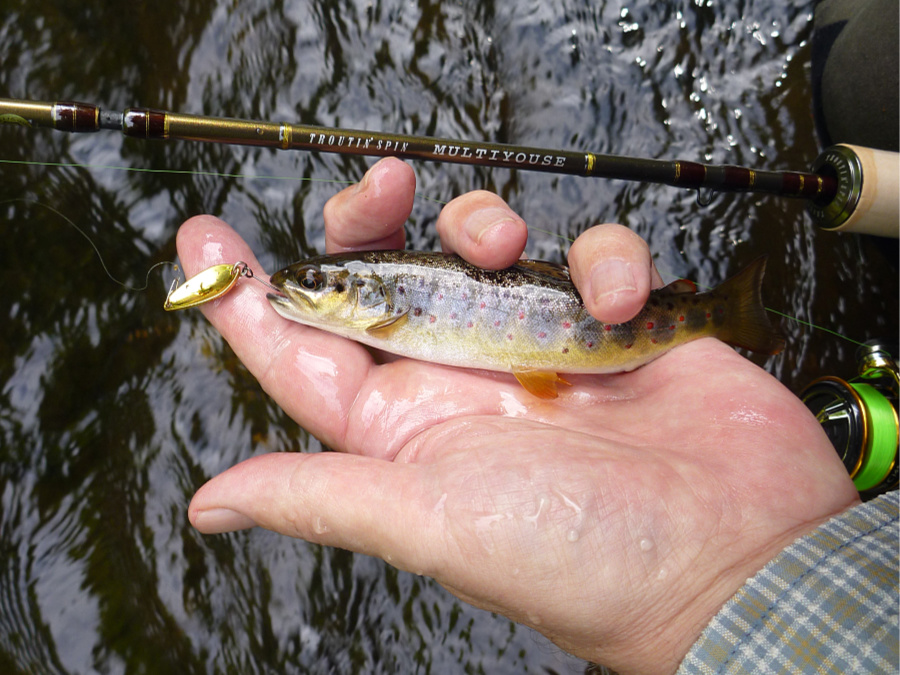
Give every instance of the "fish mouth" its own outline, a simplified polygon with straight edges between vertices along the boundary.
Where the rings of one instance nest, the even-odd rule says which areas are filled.
[[[277,312],[282,315],[289,314],[295,310],[292,302],[287,296],[280,293],[275,293],[269,292],[266,296],[270,303]]]
[[[298,307],[297,296],[290,297],[280,291],[277,293],[267,293],[266,297],[277,312],[286,318],[294,320],[303,315],[302,309],[314,309],[314,305],[308,298],[301,294],[298,298],[302,299],[306,307],[302,308]]]

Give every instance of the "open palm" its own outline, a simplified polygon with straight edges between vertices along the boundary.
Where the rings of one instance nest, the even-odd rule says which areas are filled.
[[[248,460],[212,480],[197,493],[189,511],[193,524],[206,533],[257,525],[311,541],[375,555],[403,569],[431,576],[463,599],[537,628],[568,651],[626,672],[672,672],[712,615],[746,580],[787,544],[853,503],[857,493],[818,424],[795,397],[768,374],[721,343],[708,338],[680,347],[632,373],[607,376],[573,376],[557,401],[542,401],[525,392],[511,375],[451,368],[407,359],[380,358],[358,344],[283,319],[271,309],[261,285],[246,283],[203,310],[265,389],[295,420],[340,453],[265,455]],[[412,195],[406,167],[395,161],[378,164],[362,187],[338,196],[326,212],[330,249],[402,246],[402,227]],[[447,208],[441,222],[444,243],[477,264],[508,265],[521,251],[514,215],[480,238],[466,237],[464,226],[486,210],[495,221],[504,207],[477,193]],[[210,216],[190,220],[179,233],[179,253],[188,276],[214,264],[242,260],[263,275],[251,251],[231,228]],[[583,289],[591,261],[584,255],[571,261],[576,283]],[[593,253],[620,235],[613,231],[591,235]],[[623,256],[631,244],[614,241]]]

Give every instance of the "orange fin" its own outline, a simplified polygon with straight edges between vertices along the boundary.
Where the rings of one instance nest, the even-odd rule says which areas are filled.
[[[734,346],[765,354],[776,354],[784,348],[785,340],[771,325],[761,297],[761,287],[766,265],[766,256],[755,259],[745,268],[713,290],[709,294],[724,298],[728,304],[727,314],[728,318],[717,334],[718,338]]]
[[[695,294],[697,291],[697,286],[693,281],[686,279],[679,279],[674,281],[662,288],[654,292],[660,294],[664,293],[671,294],[679,294],[690,293]]]
[[[408,312],[403,312],[402,314],[389,316],[386,320],[373,324],[366,328],[366,332],[371,335],[381,338],[388,338],[399,328],[405,324],[408,318]]]
[[[530,393],[538,398],[547,399],[554,399],[558,397],[557,385],[560,383],[567,385],[571,384],[559,376],[556,372],[550,371],[526,370],[514,370],[513,373],[520,384]]]

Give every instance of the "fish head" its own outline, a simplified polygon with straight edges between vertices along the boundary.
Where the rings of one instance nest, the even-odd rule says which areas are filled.
[[[382,280],[370,267],[360,261],[325,263],[307,261],[292,265],[271,276],[270,284],[282,294],[268,294],[268,298],[275,309],[284,317],[303,324],[329,329],[336,333],[344,330],[368,330],[371,326],[382,324],[392,316],[393,308],[389,292]]]

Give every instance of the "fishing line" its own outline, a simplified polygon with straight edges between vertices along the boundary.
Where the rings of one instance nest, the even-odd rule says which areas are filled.
[[[144,285],[140,287],[130,286],[114,276],[109,269],[99,249],[90,236],[71,219],[53,207],[49,205],[33,199],[25,198],[15,198],[0,202],[1,205],[19,202],[28,203],[45,209],[53,213],[66,222],[80,234],[84,237],[96,254],[102,268],[109,279],[129,292],[143,292],[149,288],[149,279],[152,272],[158,267],[171,266],[176,273],[180,268],[174,261],[163,261],[153,264],[146,273]],[[0,162],[7,162],[7,160],[0,160]]]
[[[771,312],[785,318],[805,326],[828,333],[834,336],[845,340],[852,343],[857,346],[862,346],[866,344],[853,339],[835,331],[784,313],[771,308],[765,307],[766,311]]]
[[[344,185],[353,185],[358,181],[307,177],[254,175],[196,170],[158,169],[112,165],[88,164],[70,162],[33,161],[4,159],[0,158],[0,164],[15,164],[29,166],[41,166],[59,168],[74,168],[101,169],[140,173],[161,173],[178,175],[229,178],[244,180],[263,179],[284,181],[334,183]],[[178,264],[172,261],[164,261],[156,263],[149,268],[142,287],[132,287],[117,279],[109,270],[98,248],[89,235],[69,218],[51,206],[26,198],[18,198],[0,202],[2,204],[20,201],[34,204],[52,212],[74,227],[88,242],[95,252],[106,275],[115,283],[132,292],[144,292],[149,286],[149,275],[158,267],[169,265],[174,271],[179,272]],[[813,329],[822,331],[858,346],[863,343],[835,331],[784,313],[766,306],[767,311]],[[565,235],[529,225],[529,230],[556,237],[572,243],[574,239]],[[446,201],[416,192],[416,197],[436,204],[447,205]],[[702,207],[701,190],[697,189],[697,201]],[[710,200],[716,195],[716,190],[707,190]],[[264,281],[256,277],[246,276],[266,285]],[[178,282],[177,276],[172,286]]]
[[[301,182],[321,182],[351,185],[357,181],[308,177],[252,175],[221,172],[193,170],[161,169],[107,165],[60,162],[35,161],[0,159],[0,164],[15,164],[29,166],[42,166],[60,168],[79,168],[98,169],[142,173],[157,173],[225,178],[275,180]]]

